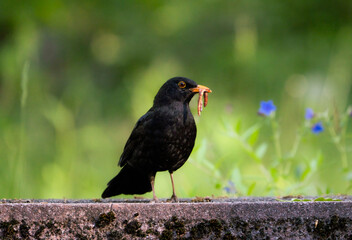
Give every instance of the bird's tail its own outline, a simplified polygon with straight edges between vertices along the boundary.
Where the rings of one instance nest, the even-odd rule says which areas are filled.
[[[134,168],[126,164],[118,174],[109,182],[107,187],[102,194],[102,198],[106,198],[117,195],[122,194],[143,194],[152,191],[150,180],[150,174],[144,172]]]

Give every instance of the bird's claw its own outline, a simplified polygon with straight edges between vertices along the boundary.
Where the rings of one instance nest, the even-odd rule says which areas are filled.
[[[178,202],[178,200],[177,196],[173,194],[169,200],[171,202]]]
[[[149,202],[152,203],[160,203],[161,201],[156,197],[155,197]]]

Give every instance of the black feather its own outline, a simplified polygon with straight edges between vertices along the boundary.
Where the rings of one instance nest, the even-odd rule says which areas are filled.
[[[143,194],[152,190],[151,185],[149,179],[150,177],[148,173],[142,172],[135,168],[133,168],[126,164],[119,173],[119,174],[112,179],[108,184],[108,186],[102,194],[102,198],[106,198],[117,195],[122,194]]]
[[[102,195],[103,198],[121,194],[142,194],[152,190],[150,181],[155,175],[157,171],[166,171],[173,172],[182,166],[188,158],[194,146],[196,135],[196,127],[193,116],[189,108],[189,102],[195,94],[189,89],[197,87],[196,83],[189,79],[181,77],[177,77],[169,80],[162,86],[155,97],[153,106],[149,111],[138,120],[125,146],[119,161],[118,165],[123,167],[119,174],[110,181],[107,188]],[[180,81],[186,82],[186,87],[182,88],[178,85]]]

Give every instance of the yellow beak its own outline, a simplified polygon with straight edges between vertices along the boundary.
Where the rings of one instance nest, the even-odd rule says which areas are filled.
[[[213,91],[209,90],[211,89],[207,87],[202,85],[196,85],[198,86],[194,88],[190,88],[191,91],[195,93],[198,93],[202,91],[210,93]]]

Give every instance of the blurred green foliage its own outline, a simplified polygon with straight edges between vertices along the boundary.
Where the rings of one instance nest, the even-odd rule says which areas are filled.
[[[325,131],[318,136],[311,134],[303,135],[294,158],[284,156],[278,161],[270,125],[264,124],[265,120],[256,114],[260,100],[273,99],[278,108],[275,119],[282,153],[289,153],[295,143],[297,133],[303,124],[305,107],[310,107],[319,112],[326,112],[331,116],[344,112],[351,101],[352,37],[352,2],[343,0],[281,1],[271,0],[229,1],[159,1],[155,0],[111,1],[53,1],[35,0],[31,1],[1,0],[0,8],[0,198],[98,198],[107,183],[118,171],[117,162],[126,141],[137,119],[148,110],[159,87],[168,79],[175,76],[185,76],[211,88],[213,92],[209,97],[209,103],[201,118],[197,117],[198,135],[195,148],[187,164],[175,173],[176,189],[179,197],[212,195],[219,196],[226,194],[223,188],[232,180],[237,195],[261,195],[351,193],[352,173],[351,159],[347,159],[348,167],[343,169],[335,139]],[[168,173],[158,173],[156,181],[157,196],[170,197],[171,191]],[[346,126],[346,149],[347,154],[351,152],[351,127]],[[256,160],[253,156],[253,151],[261,157]],[[192,101],[193,113],[197,105]]]

